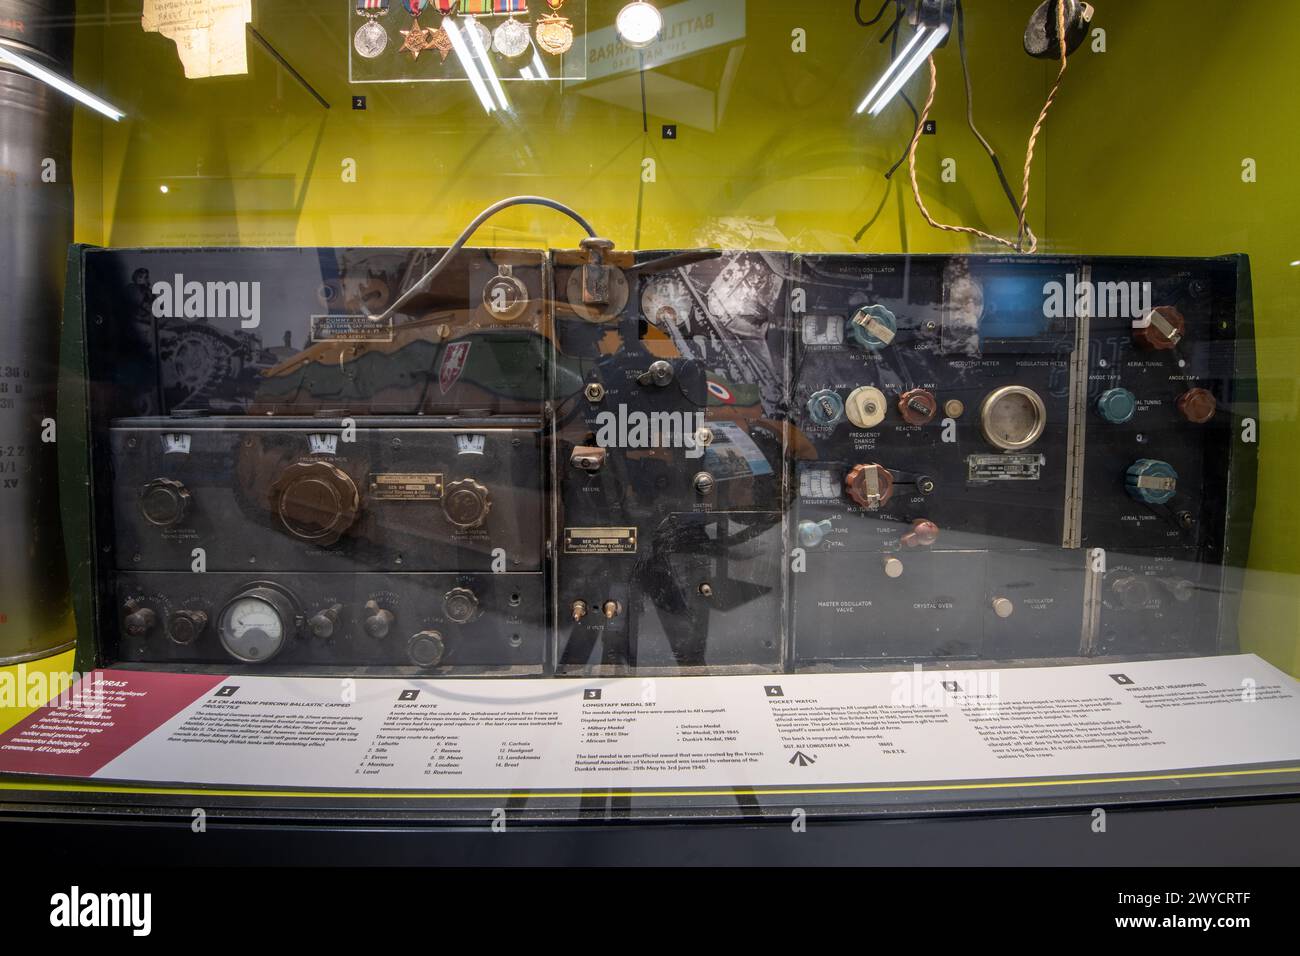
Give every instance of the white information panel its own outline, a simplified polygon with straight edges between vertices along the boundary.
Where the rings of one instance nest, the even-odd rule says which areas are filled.
[[[578,791],[608,787],[644,791],[1069,778],[1300,763],[1300,684],[1253,655],[1167,661],[1051,667],[840,675],[582,680],[368,680],[102,672],[103,706],[82,712],[71,706],[43,708],[0,737],[0,770],[126,781],[287,788],[471,791]]]

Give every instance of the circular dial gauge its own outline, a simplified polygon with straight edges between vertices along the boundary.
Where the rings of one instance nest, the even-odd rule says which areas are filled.
[[[500,321],[513,321],[525,312],[529,303],[529,296],[527,288],[512,272],[509,266],[502,266],[499,274],[489,279],[485,285],[483,295],[484,306],[493,317]]]
[[[218,628],[221,644],[232,657],[248,663],[261,663],[274,657],[286,643],[294,620],[294,610],[285,596],[269,588],[251,588],[238,595],[227,604],[220,616]]]
[[[675,276],[660,276],[648,281],[642,293],[641,302],[643,314],[648,321],[660,329],[685,326],[691,317],[692,301],[690,293],[683,281]]]
[[[1018,451],[1030,447],[1042,436],[1046,423],[1046,408],[1040,396],[1031,389],[1021,386],[1008,386],[999,389],[987,396],[981,408],[981,426],[985,439],[995,447],[1009,451]]]

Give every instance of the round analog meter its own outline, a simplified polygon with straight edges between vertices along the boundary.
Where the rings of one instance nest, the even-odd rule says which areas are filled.
[[[995,447],[1009,451],[1019,451],[1029,448],[1042,436],[1046,423],[1046,408],[1040,396],[1031,389],[1021,386],[1007,386],[998,389],[986,397],[981,407],[981,428],[986,439]]]
[[[230,601],[221,612],[218,624],[219,637],[223,647],[235,659],[248,663],[260,663],[271,659],[282,649],[296,626],[296,612],[289,598],[279,591],[269,587],[259,586],[243,591]]]

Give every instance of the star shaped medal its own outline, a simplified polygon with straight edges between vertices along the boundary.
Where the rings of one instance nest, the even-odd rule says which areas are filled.
[[[431,32],[429,47],[437,50],[444,63],[454,46],[445,28],[445,24],[448,17],[453,15],[461,0],[435,0],[436,6],[443,19],[439,27]]]
[[[412,54],[413,59],[418,60],[419,54],[433,45],[433,30],[421,26],[418,17],[427,4],[427,0],[404,0],[405,8],[413,15],[413,21],[410,29],[400,31],[404,39],[403,44],[398,52],[408,52]]]

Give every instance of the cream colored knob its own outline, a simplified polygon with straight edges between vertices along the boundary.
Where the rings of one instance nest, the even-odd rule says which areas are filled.
[[[1014,613],[1015,607],[1012,601],[1005,597],[995,597],[992,602],[992,608],[997,616],[1004,619],[1009,618]]]
[[[904,569],[902,561],[898,558],[892,555],[886,557],[883,562],[883,566],[886,576],[892,579],[896,579],[902,576]]]
[[[877,426],[884,420],[886,413],[886,399],[884,393],[872,386],[863,386],[852,390],[845,402],[845,412],[852,424],[859,428],[868,429]]]

